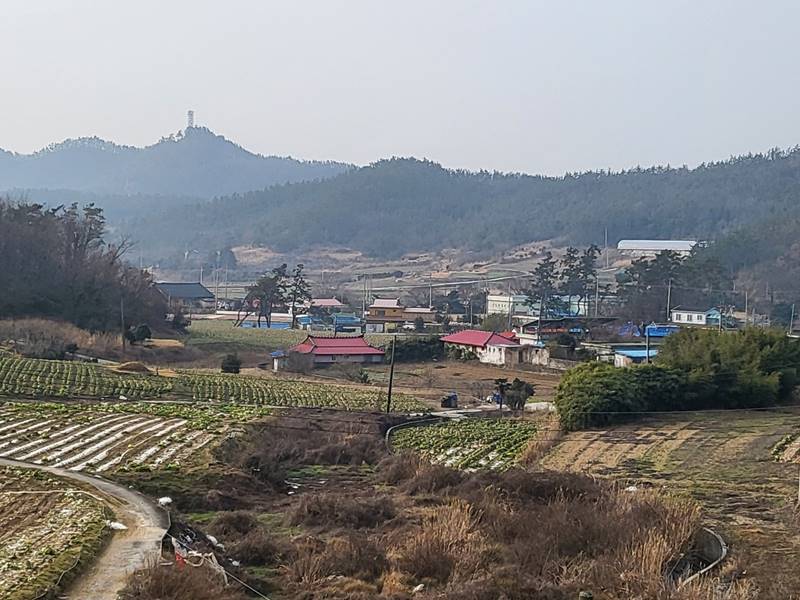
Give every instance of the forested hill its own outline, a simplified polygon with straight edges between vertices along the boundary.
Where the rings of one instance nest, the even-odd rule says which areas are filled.
[[[96,138],[83,138],[62,142],[30,155],[16,154],[0,150],[0,191],[18,189],[50,190],[57,189],[120,195],[143,194],[207,198],[268,187],[276,184],[323,179],[346,171],[351,166],[340,163],[304,161],[286,157],[264,156],[254,154],[205,128],[193,127],[144,148],[122,146]]]
[[[570,244],[600,243],[606,226],[611,242],[624,238],[687,238],[712,239],[747,224],[797,216],[800,197],[800,150],[740,157],[691,169],[659,167],[614,173],[593,172],[556,178],[535,176],[446,170],[435,163],[413,159],[389,159],[321,181],[289,185],[222,198],[187,209],[157,214],[128,225],[132,233],[167,258],[171,248],[212,247],[249,243],[261,244],[285,251],[314,246],[346,246],[380,257],[452,247],[476,250],[496,250],[535,240],[558,239]]]

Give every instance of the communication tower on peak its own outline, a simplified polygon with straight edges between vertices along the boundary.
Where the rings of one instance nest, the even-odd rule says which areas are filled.
[[[187,129],[189,128],[193,128],[194,126],[194,111],[192,110],[188,110],[187,113]]]

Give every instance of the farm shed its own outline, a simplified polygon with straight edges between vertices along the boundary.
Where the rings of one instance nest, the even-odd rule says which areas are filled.
[[[614,365],[617,367],[625,367],[640,363],[647,362],[648,356],[651,361],[658,353],[658,348],[653,348],[649,349],[619,349],[614,352]]]
[[[367,343],[363,336],[353,337],[322,337],[308,336],[303,342],[290,348],[287,352],[310,357],[314,366],[321,366],[340,363],[379,363],[383,361],[384,351]]]
[[[675,252],[680,256],[688,256],[694,247],[698,242],[694,240],[637,240],[627,239],[618,241],[617,249],[622,253],[635,257],[654,257],[659,253],[665,251]]]
[[[169,307],[174,310],[180,309],[189,311],[193,309],[214,309],[215,299],[214,294],[199,282],[186,283],[180,282],[156,282],[155,287],[167,300]]]

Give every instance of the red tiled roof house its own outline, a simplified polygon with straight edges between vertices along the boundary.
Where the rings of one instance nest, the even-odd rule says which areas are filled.
[[[525,350],[513,336],[513,332],[500,334],[488,331],[474,330],[464,330],[440,338],[450,354],[454,353],[463,357],[473,356],[483,363],[505,366],[523,363]]]
[[[314,366],[321,366],[342,363],[381,363],[384,358],[384,351],[369,344],[362,336],[354,337],[322,337],[308,336],[303,342],[290,348],[287,352],[306,356],[310,358]]]

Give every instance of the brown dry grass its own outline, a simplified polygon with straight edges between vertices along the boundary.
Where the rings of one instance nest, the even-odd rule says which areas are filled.
[[[197,568],[186,566],[181,569],[174,566],[160,566],[153,563],[134,573],[126,588],[120,595],[120,600],[245,600],[249,598],[234,587],[225,587],[220,575],[205,567]]]
[[[478,527],[477,520],[469,504],[461,500],[453,499],[444,507],[438,509],[425,519],[419,532],[409,538],[398,550],[398,565],[400,569],[419,579],[430,579],[443,584],[454,577],[462,578],[469,577],[480,564],[486,542]]]
[[[357,497],[340,493],[333,492],[329,493],[314,493],[303,495],[288,517],[291,525],[330,526],[346,527],[356,529],[371,528],[381,524],[393,518],[397,512],[394,503],[390,497],[383,495],[372,498]]]
[[[71,345],[75,345],[81,353],[88,351],[102,355],[108,355],[112,350],[116,351],[121,345],[119,334],[91,333],[66,322],[47,319],[27,318],[21,319],[0,321],[0,342],[7,342],[17,351],[25,356],[52,359],[62,358]]]
[[[524,450],[519,460],[519,464],[524,467],[537,467],[546,454],[557,444],[561,441],[563,434],[557,413],[549,413],[545,416],[540,418],[537,422],[537,431]]]

